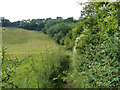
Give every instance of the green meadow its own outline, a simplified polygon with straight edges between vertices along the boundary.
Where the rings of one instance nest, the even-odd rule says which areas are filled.
[[[3,32],[3,46],[7,47],[8,50],[7,51],[8,54],[13,54],[17,56],[23,57],[24,55],[33,54],[31,55],[35,54],[33,55],[39,54],[48,48],[51,48],[57,50],[59,47],[49,36],[42,33],[43,32],[36,31],[32,31],[23,29],[15,28],[9,27],[11,28],[6,28],[6,30],[7,31]]]
[[[62,72],[66,72],[68,68],[69,58],[68,54],[65,52],[64,47],[63,47],[59,45],[47,35],[39,31],[32,31],[18,28],[10,27],[6,27],[6,29],[3,33],[3,47],[7,49],[5,58],[6,62],[4,62],[3,66],[3,70],[5,71],[6,68],[6,72],[4,72],[2,73],[6,73],[8,71],[8,67],[11,70],[13,70],[14,66],[14,62],[19,63],[16,61],[22,61],[20,65],[14,70],[16,72],[10,78],[8,83],[3,84],[3,87],[10,87],[8,88],[15,86],[16,88],[16,86],[20,88],[27,88],[52,87],[64,87],[64,82],[63,77],[66,75]],[[31,56],[29,58],[25,58],[29,55]],[[8,84],[11,83],[12,81],[12,84]],[[25,59],[24,60],[24,61],[21,60]]]

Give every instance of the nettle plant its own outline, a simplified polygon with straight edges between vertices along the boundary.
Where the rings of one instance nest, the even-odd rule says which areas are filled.
[[[17,67],[19,67],[19,66],[24,60],[29,58],[31,56],[29,55],[25,58],[21,59],[18,57],[17,56],[13,58],[10,58],[8,54],[6,54],[7,47],[6,49],[5,47],[2,51],[2,57],[3,55],[2,62],[2,88],[18,88],[18,87],[12,80],[11,82],[11,78],[16,72]]]

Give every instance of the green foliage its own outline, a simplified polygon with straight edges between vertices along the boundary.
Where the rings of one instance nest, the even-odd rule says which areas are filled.
[[[73,17],[70,17],[66,19],[62,19],[62,17],[58,17],[55,19],[48,18],[46,19],[34,19],[30,20],[30,19],[20,21],[10,22],[8,19],[2,18],[2,23],[3,27],[9,27],[7,26],[11,27],[9,26],[13,27],[17,27],[25,29],[32,30],[41,31],[41,30],[46,34],[47,33],[47,29],[48,29],[52,26],[56,24],[58,24],[62,22],[69,23],[69,24],[77,22],[77,20],[74,20]]]
[[[14,76],[16,72],[16,70],[24,60],[28,59],[30,56],[29,55],[25,58],[21,59],[18,57],[10,58],[8,54],[6,54],[6,49],[7,48],[3,49],[2,54],[3,58],[2,59],[2,86],[1,84],[2,88],[16,88],[20,87],[17,85],[12,81],[11,80],[12,76]]]
[[[10,25],[11,23],[8,19],[2,18],[1,19],[2,23],[2,27],[5,27]]]
[[[69,57],[65,52],[65,50],[54,42],[49,36],[44,34],[44,33],[36,31],[30,31],[18,28],[8,27],[6,27],[6,31],[4,32],[3,33],[3,46],[9,47],[8,48],[6,53],[6,49],[5,51],[3,51],[4,60],[3,58],[3,72],[8,75],[9,70],[11,70],[13,71],[14,67],[11,66],[18,65],[18,66],[15,70],[15,72],[12,72],[11,71],[10,76],[6,76],[10,78],[11,79],[6,79],[3,83],[3,87],[8,88],[17,88],[15,87],[22,88],[39,88],[37,87],[43,88],[48,87],[46,88],[55,87],[63,87],[65,82],[66,82],[66,74],[63,72],[66,72],[68,68],[69,61]],[[25,56],[26,58],[26,55],[31,55],[31,57],[24,59]],[[21,63],[17,61],[25,59]],[[45,72],[46,74],[48,76],[45,76]],[[18,56],[17,57],[13,57],[16,56]],[[6,69],[7,71],[7,72],[5,71]],[[25,40],[22,39],[24,38]],[[8,54],[10,55],[5,55]],[[61,49],[58,49],[59,48]],[[12,54],[14,55],[11,55]],[[18,57],[19,56],[19,59]],[[4,77],[3,78],[4,80]]]
[[[78,20],[74,20],[74,18],[72,17],[70,17],[66,19],[63,21],[69,23],[75,22],[74,23]]]
[[[43,33],[47,34],[47,29],[56,24],[60,22],[61,22],[61,20],[57,20],[53,19],[50,18],[51,19],[47,18],[49,19],[46,19],[45,23],[45,27],[42,29]]]
[[[79,19],[79,23],[78,21],[75,25],[72,26],[75,26],[71,28],[73,29],[69,31],[66,35],[64,39],[64,44],[66,49],[71,50],[73,49],[74,43],[74,42],[76,38],[77,37],[81,34],[83,30],[83,26],[81,25],[83,25],[81,21]]]
[[[62,85],[64,85],[66,78],[65,80],[66,74],[64,73],[68,70],[69,66],[69,56],[65,54],[63,54],[61,50],[57,51],[53,51],[49,49],[45,49],[47,50],[40,54],[41,58],[41,60],[34,61],[34,58],[31,56],[29,56],[23,59],[21,59],[18,57],[10,58],[3,50],[3,55],[5,56],[2,63],[2,88],[20,88],[24,87],[28,88],[32,87],[43,88],[56,88],[65,87]],[[31,64],[30,62],[30,67],[22,71],[24,72],[19,73],[15,72],[19,70],[23,63],[30,61],[32,60]]]
[[[78,43],[76,48],[77,50],[77,54],[73,64],[74,68],[73,69],[71,81],[72,87],[77,87],[77,88],[81,87],[90,88],[109,88],[111,87],[116,88],[120,87],[119,84],[119,78],[120,76],[118,71],[119,69],[119,62],[118,60],[120,55],[118,47],[118,44],[119,40],[117,35],[119,34],[118,27],[118,14],[117,16],[118,8],[118,3],[110,3],[106,2],[98,3],[93,2],[88,4],[90,6],[85,6],[88,7],[94,8],[94,10],[90,11],[92,14],[90,18],[89,15],[86,14],[85,19],[81,22],[83,22],[83,26],[84,30],[80,35],[80,39]],[[81,76],[83,79],[79,81],[77,81]],[[84,13],[90,13],[89,12],[89,10],[85,12],[84,10]],[[93,14],[93,11],[97,12]],[[77,79],[76,77],[77,75]]]
[[[33,20],[27,19],[29,20],[24,20],[20,21],[20,22],[17,27],[18,27],[31,30],[35,30],[39,31],[43,29],[41,28],[44,28],[44,21],[46,20],[42,19],[31,19]],[[14,21],[14,23],[15,23],[15,22]]]
[[[8,26],[15,27],[19,27],[20,23],[20,21],[16,21],[14,22],[10,22],[12,23]]]
[[[22,73],[21,77],[25,77],[23,78],[19,77],[15,78],[14,82],[15,84],[16,82],[19,87],[43,87],[49,87],[50,88],[55,87],[60,88],[58,87],[63,87],[63,85],[69,78],[69,82],[72,88],[109,88],[113,87],[114,88],[118,88],[120,87],[119,82],[119,77],[120,77],[118,69],[120,69],[119,67],[119,63],[118,59],[120,59],[120,54],[118,44],[120,40],[119,41],[119,36],[120,32],[118,30],[118,9],[119,3],[115,2],[114,3],[106,2],[88,2],[83,9],[80,19],[76,24],[76,20],[75,20],[71,17],[64,20],[60,16],[55,19],[47,18],[46,20],[42,19],[38,20],[34,19],[30,20],[26,20],[20,21],[19,25],[22,29],[23,28],[34,30],[41,30],[46,34],[47,34],[52,38],[58,43],[62,45],[64,45],[67,50],[72,50],[77,43],[76,50],[77,53],[73,55],[73,61],[71,65],[71,72],[68,73],[67,71],[69,67],[69,56],[64,53],[62,52],[64,51],[56,51],[48,49],[40,54],[40,58],[36,58],[38,59],[36,61],[34,57],[29,58],[26,62],[31,61],[30,63],[30,67],[25,69],[25,73]],[[78,42],[74,42],[78,36],[79,37]],[[10,77],[8,71],[7,73],[7,77]],[[17,25],[18,23],[17,21],[16,23],[12,23]],[[17,57],[15,61],[18,61]],[[9,69],[8,67],[9,71],[11,71],[10,67]],[[21,80],[18,83],[17,80]],[[9,64],[11,65],[9,66],[13,65],[15,64]],[[25,81],[25,83],[21,82]],[[9,82],[9,78],[8,79]]]
[[[56,42],[60,44],[60,42],[65,36],[72,28],[73,27],[68,24],[63,22],[62,23],[54,25],[48,29],[47,30],[48,35],[53,38]],[[61,41],[61,43],[62,43],[62,42]]]
[[[86,79],[90,80],[89,84],[91,85],[88,87],[94,87],[92,88],[99,87],[118,87],[118,76],[119,78],[118,73],[119,66],[118,57],[119,53],[118,50],[118,41],[114,39],[116,38],[110,37],[112,38],[107,38],[107,40],[105,40],[98,36],[97,35],[95,39],[94,35],[91,39],[91,41],[89,38],[89,44],[85,44],[84,46],[78,44],[78,45],[77,49],[80,54],[79,55],[77,60],[76,61],[77,64],[75,66],[78,72],[80,73],[84,72],[84,74],[82,74]],[[98,42],[98,38],[102,40],[101,41],[99,40]],[[98,83],[100,82],[101,84]],[[92,79],[92,83],[91,81]]]

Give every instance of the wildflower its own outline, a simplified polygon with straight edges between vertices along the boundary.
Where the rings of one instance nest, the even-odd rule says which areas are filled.
[[[27,87],[29,85],[27,82]]]
[[[105,50],[102,50],[102,52],[105,52]]]
[[[21,61],[19,58],[19,63]]]
[[[10,72],[12,70],[8,68],[7,68]]]

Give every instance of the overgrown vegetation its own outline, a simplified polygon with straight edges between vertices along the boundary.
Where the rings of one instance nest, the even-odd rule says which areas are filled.
[[[104,2],[106,3],[101,2],[103,3],[87,3],[89,4],[88,6],[92,8],[94,8],[94,12],[90,11],[92,12],[88,12],[89,10],[89,8],[84,11],[86,15],[86,17],[85,15],[86,20],[84,20],[85,24],[83,24],[84,31],[82,32],[81,32],[79,41],[76,48],[77,50],[77,55],[74,62],[74,68],[73,72],[71,76],[72,77],[71,80],[72,86],[76,88],[85,88],[83,87],[92,88],[104,88],[109,88],[111,87],[116,88],[120,87],[119,84],[119,62],[119,58],[120,54],[118,46],[119,41],[118,37],[119,33],[118,28],[118,3],[112,3]],[[87,15],[87,13],[91,13],[92,14],[91,16]],[[94,13],[96,14],[94,15],[93,13]],[[81,79],[82,76],[82,81]]]
[[[77,43],[75,56],[73,54],[73,59],[71,65],[71,72],[67,72],[69,65],[69,56],[65,54],[65,51],[58,51],[59,49],[56,51],[48,49],[43,53],[43,52],[39,54],[41,56],[37,60],[33,60],[36,58],[31,57],[28,60],[32,61],[30,64],[29,68],[26,69],[27,74],[25,78],[21,79],[21,81],[17,83],[18,79],[13,81],[16,83],[21,87],[54,87],[63,87],[63,84],[66,79],[69,79],[69,83],[72,88],[109,88],[113,87],[114,88],[118,88],[120,87],[119,78],[120,77],[119,72],[119,58],[120,60],[119,44],[120,40],[119,39],[120,33],[118,27],[118,15],[119,3],[117,2],[87,2],[89,3],[84,3],[85,5],[82,12],[81,11],[81,16],[79,20],[77,21],[72,18],[63,19],[60,17],[55,18],[57,19],[46,18],[48,19],[41,19],[25,20],[14,22],[8,25],[33,30],[41,31],[48,35],[52,38],[59,44],[65,46],[66,50],[70,50],[72,52],[73,48],[75,45],[75,43]],[[78,42],[74,42],[78,36],[79,38]],[[23,81],[25,80],[26,84],[22,84],[21,82]],[[36,82],[35,86],[32,82]],[[7,19],[6,22],[10,22]],[[28,72],[32,70],[34,72]],[[36,81],[33,81],[33,77],[34,79]],[[38,73],[35,75],[33,74]]]
[[[48,49],[42,53],[41,53],[40,57],[42,57],[37,59],[38,60],[34,60],[34,57],[31,55],[27,56],[27,57],[22,59],[18,57],[11,58],[9,55],[6,55],[5,50],[4,48],[3,55],[5,56],[2,61],[2,88],[57,88],[64,87],[64,84],[66,80],[65,78],[66,76],[66,72],[68,71],[69,65],[69,56],[65,54],[63,54],[61,50],[57,51],[54,51],[50,49]],[[27,62],[30,62],[26,65],[28,66],[23,67]]]

